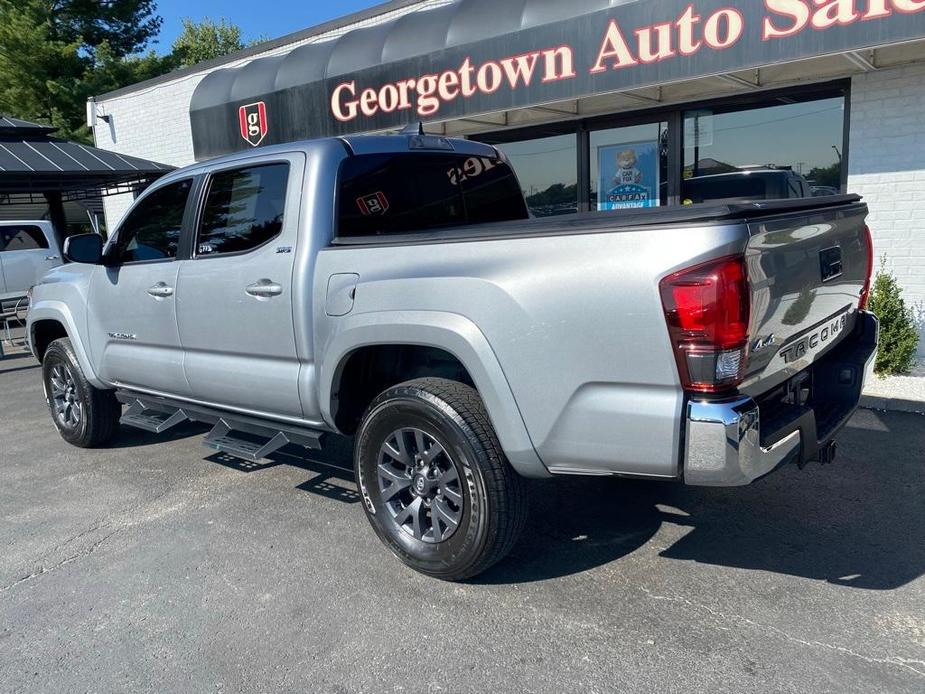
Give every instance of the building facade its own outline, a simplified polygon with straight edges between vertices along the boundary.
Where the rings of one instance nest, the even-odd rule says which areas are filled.
[[[485,140],[503,149],[515,166],[532,212],[537,216],[645,206],[695,204],[712,200],[859,193],[868,202],[876,251],[898,277],[925,327],[925,86],[925,0],[749,0],[733,7],[717,1],[617,0],[399,0],[208,63],[93,99],[87,109],[98,147],[180,166],[227,152],[314,136],[386,131],[420,119],[431,132]],[[132,200],[120,197],[106,199],[107,222],[113,227]]]

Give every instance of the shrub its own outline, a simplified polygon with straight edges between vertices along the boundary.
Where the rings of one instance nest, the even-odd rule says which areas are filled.
[[[875,372],[880,375],[898,375],[908,373],[914,365],[919,337],[911,309],[907,308],[902,296],[902,291],[895,277],[886,270],[886,262],[884,257],[881,261],[881,267],[875,278],[868,307],[880,320],[879,350],[875,365]]]

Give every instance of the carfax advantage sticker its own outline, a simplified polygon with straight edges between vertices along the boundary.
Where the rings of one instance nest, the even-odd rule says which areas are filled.
[[[659,141],[650,141],[601,146],[598,150],[599,191],[598,210],[611,210],[629,208],[655,207],[660,205]]]

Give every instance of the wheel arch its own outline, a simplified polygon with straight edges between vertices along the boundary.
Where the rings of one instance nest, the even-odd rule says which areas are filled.
[[[361,405],[363,410],[382,390],[369,394],[370,388],[359,393],[359,402],[350,402],[346,388],[362,380],[352,370],[375,354],[424,355],[432,360],[426,365],[433,370],[399,369],[388,380],[401,379],[386,384],[384,388],[425,375],[448,376],[439,370],[455,370],[455,379],[475,387],[482,398],[502,448],[515,470],[525,477],[548,477],[548,472],[535,451],[519,408],[498,360],[483,333],[468,319],[460,315],[431,312],[410,311],[385,314],[360,314],[346,318],[323,352],[320,385],[320,403],[325,421],[339,431],[344,431],[346,411],[352,418]]]
[[[42,362],[48,347],[54,340],[66,337],[70,339],[75,354],[86,379],[93,386],[99,388],[107,388],[107,385],[98,378],[89,358],[85,345],[71,313],[66,304],[56,301],[42,301],[30,307],[27,322],[27,333],[31,350],[36,358]]]

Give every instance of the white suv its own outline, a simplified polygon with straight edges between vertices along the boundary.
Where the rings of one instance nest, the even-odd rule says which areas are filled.
[[[22,221],[0,222],[0,312],[5,313],[13,310],[26,294],[31,287],[38,283],[47,271],[61,264],[61,255],[51,222],[40,221]]]

